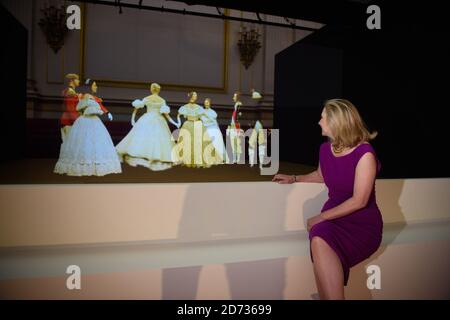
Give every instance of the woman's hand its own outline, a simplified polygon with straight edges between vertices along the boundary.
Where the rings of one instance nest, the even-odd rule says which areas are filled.
[[[277,182],[280,184],[291,184],[295,182],[295,176],[293,175],[278,174],[274,176],[272,180],[273,182]]]
[[[307,231],[309,232],[312,228],[315,225],[323,221],[326,221],[320,215],[317,215],[308,219],[307,222]]]

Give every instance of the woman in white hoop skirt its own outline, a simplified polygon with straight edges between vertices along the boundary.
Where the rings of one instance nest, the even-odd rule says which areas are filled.
[[[111,138],[106,128],[98,116],[104,113],[94,95],[89,94],[85,94],[77,106],[77,111],[82,112],[82,116],[78,117],[68,135],[66,140],[61,146],[59,159],[53,171],[59,174],[66,174],[70,176],[103,176],[109,174],[122,172],[120,162]],[[92,93],[96,93],[97,85],[93,82],[91,88]]]
[[[120,160],[125,162],[132,166],[140,165],[155,171],[165,170],[171,168],[174,163],[172,156],[172,149],[175,145],[167,121],[179,128],[179,124],[174,122],[169,115],[170,109],[167,105],[165,100],[159,96],[161,87],[156,83],[152,83],[150,89],[152,94],[146,97],[142,100],[134,100],[132,104],[135,109],[132,116],[132,124],[133,126],[131,130],[116,147],[117,153],[119,154]],[[147,106],[147,112],[135,123],[134,119],[137,110]]]

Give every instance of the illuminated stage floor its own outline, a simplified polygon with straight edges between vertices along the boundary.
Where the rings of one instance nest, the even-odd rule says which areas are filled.
[[[248,164],[237,165],[239,164],[226,164],[209,168],[201,168],[197,169],[178,166],[172,168],[164,171],[152,171],[143,167],[132,167],[126,164],[122,164],[122,174],[112,174],[101,177],[72,177],[64,175],[54,174],[53,169],[57,159],[37,159],[26,159],[0,163],[0,184],[62,184],[85,183],[168,183],[191,182],[232,182],[255,181],[270,181],[273,176],[261,175],[258,165],[252,167]],[[279,168],[278,172],[288,174],[304,174],[312,171],[316,168],[304,165],[286,162],[281,162]]]

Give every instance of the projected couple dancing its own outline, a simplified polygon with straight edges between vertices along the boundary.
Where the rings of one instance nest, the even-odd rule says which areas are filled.
[[[170,109],[165,100],[159,96],[161,88],[157,83],[152,83],[150,88],[151,94],[141,100],[135,100],[131,103],[134,108],[131,120],[133,127],[118,145],[114,148],[110,135],[98,116],[104,113],[102,109],[101,100],[93,94],[97,92],[97,86],[94,81],[91,87],[91,94],[76,94],[75,89],[79,82],[75,74],[69,81],[70,96],[65,96],[66,111],[63,115],[61,122],[64,126],[62,130],[62,142],[59,159],[54,169],[55,173],[77,176],[90,175],[102,176],[108,174],[121,172],[120,162],[125,162],[132,166],[143,166],[155,171],[165,170],[175,165],[184,165],[190,167],[204,168],[224,163],[225,147],[222,136],[216,120],[217,114],[210,106],[210,99],[205,99],[205,108],[196,104],[197,92],[189,92],[189,102],[179,108],[176,123],[169,115]],[[137,111],[146,107],[146,113],[135,122]],[[172,134],[167,122],[173,124],[178,130]],[[181,127],[181,115],[186,119]],[[63,119],[70,118],[70,123]]]
[[[80,94],[75,91],[79,84],[79,77],[75,74],[69,74],[65,77],[69,80],[69,87],[63,91],[65,110],[60,120],[62,126],[61,131],[62,144],[60,150],[60,155],[54,169],[54,173],[76,176],[89,176],[93,175],[100,176],[113,173],[122,173],[120,161],[109,133],[99,117],[107,112],[110,121],[113,117],[103,105],[101,99],[95,95],[97,92],[97,85],[95,81],[88,79],[85,84],[90,87],[90,93]]]

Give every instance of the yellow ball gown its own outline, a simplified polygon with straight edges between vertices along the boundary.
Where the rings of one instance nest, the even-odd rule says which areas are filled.
[[[178,113],[186,118],[186,120],[180,129],[177,144],[174,150],[173,158],[178,160],[176,162],[188,167],[203,168],[207,168],[216,163],[215,160],[211,155],[213,147],[211,143],[211,140],[203,123],[201,117],[205,115],[205,109],[199,105],[193,103],[189,103],[179,108]]]

